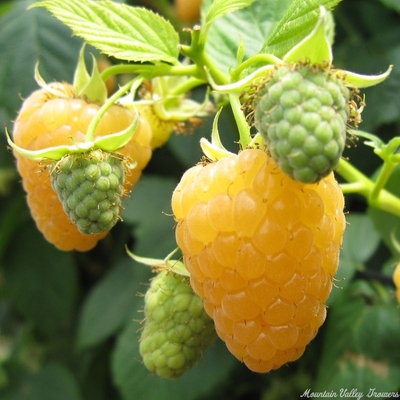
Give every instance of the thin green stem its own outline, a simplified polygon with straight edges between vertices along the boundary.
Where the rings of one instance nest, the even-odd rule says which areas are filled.
[[[370,200],[369,204],[373,207],[377,208],[390,213],[399,217],[400,217],[400,199],[386,190],[381,190],[377,199],[372,201]]]
[[[204,68],[208,69],[208,70],[216,83],[221,85],[226,84],[228,84],[230,81],[229,77],[219,70],[211,60],[206,53],[203,52],[201,59],[201,64],[202,64]]]
[[[370,196],[371,200],[374,201],[379,197],[379,194],[386,184],[390,176],[397,164],[393,163],[388,160],[384,162],[382,167],[376,180],[375,183],[374,187]]]
[[[358,190],[352,193],[357,193],[362,195],[365,197],[369,197],[369,195],[372,191],[374,185],[372,181],[350,163],[342,158],[340,160],[336,171],[348,182],[352,184],[358,184],[353,186],[353,188]]]
[[[340,184],[342,191],[345,194],[360,193],[363,189],[363,184],[358,182],[353,182],[355,183],[346,183]]]
[[[229,97],[231,106],[236,123],[239,131],[240,143],[242,149],[246,149],[252,140],[250,132],[250,127],[246,119],[246,117],[242,109],[240,100],[238,96],[230,93]]]
[[[248,68],[249,68],[254,65],[258,64],[263,65],[272,64],[276,64],[281,61],[280,59],[272,55],[268,54],[258,54],[256,55],[251,57],[242,63],[231,73],[232,79],[233,80],[237,80],[239,79],[242,72]]]
[[[179,85],[169,91],[170,96],[171,95],[180,95],[184,94],[188,92],[194,88],[202,85],[206,83],[205,81],[195,78],[189,78],[183,82]]]
[[[400,217],[400,198],[399,198],[386,190],[380,189],[375,196],[377,197],[372,197],[376,183],[372,181],[356,168],[352,164],[345,160],[341,159],[338,166],[337,172],[352,185],[344,186],[347,190],[346,193],[357,193],[363,195],[367,200],[370,206],[374,207]]]
[[[191,76],[196,78],[200,78],[204,76],[203,71],[199,71],[198,67],[195,65],[174,65],[174,66],[165,64],[159,65],[146,65],[136,64],[132,65],[124,64],[120,64],[108,68],[101,73],[101,78],[105,81],[110,77],[114,75],[122,74],[126,74],[143,75],[145,78],[150,79],[159,76]]]
[[[135,79],[133,79],[122,87],[117,91],[103,104],[94,117],[91,121],[88,128],[85,141],[88,142],[92,142],[94,139],[94,137],[97,126],[104,115],[117,100],[122,97],[125,93],[129,91]]]
[[[202,39],[201,28],[196,26],[191,32],[191,44],[188,46],[183,45],[179,47],[182,54],[192,60],[198,68],[199,71],[202,71],[203,75],[197,78],[207,80],[205,70],[208,70],[211,76],[216,83],[221,85],[229,83],[230,79],[221,71],[215,65],[208,56],[205,51],[205,44]]]

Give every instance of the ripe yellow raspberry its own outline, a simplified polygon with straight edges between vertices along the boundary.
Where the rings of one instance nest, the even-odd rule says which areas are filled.
[[[398,302],[400,303],[400,262],[399,262],[396,267],[393,276],[393,280],[396,287],[396,297]]]
[[[186,172],[173,193],[172,208],[177,222],[176,233],[177,242],[183,253],[183,260],[191,275],[191,284],[194,290],[202,299],[206,311],[214,320],[217,332],[230,351],[250,369],[257,372],[268,372],[300,357],[325,320],[326,312],[325,302],[331,292],[332,280],[338,266],[339,252],[345,227],[345,219],[343,211],[344,201],[342,193],[332,173],[315,185],[293,181],[279,169],[274,160],[260,149],[247,149],[236,155],[232,154],[212,163],[197,165]]]
[[[13,139],[15,144],[25,149],[32,150],[37,150],[60,145],[68,145],[84,142],[88,127],[100,106],[79,98],[74,98],[72,85],[64,83],[54,83],[49,85],[53,89],[64,92],[65,97],[59,98],[49,94],[45,89],[38,90],[33,93],[24,101],[13,129]],[[82,234],[65,213],[61,202],[52,187],[49,173],[43,165],[26,158],[14,151],[17,162],[17,167],[22,179],[23,186],[27,194],[27,202],[38,228],[44,235],[47,240],[61,250],[68,251],[73,250],[86,251],[94,247],[100,239],[104,237],[106,233],[87,235]],[[147,164],[151,156],[151,130],[147,122],[141,118],[133,138],[122,148],[118,149],[119,154],[137,161],[137,166],[126,175],[124,187],[124,192],[128,193],[139,178],[142,170]],[[95,135],[100,136],[122,131],[130,125],[134,118],[134,113],[126,108],[115,105],[110,108],[99,123]]]

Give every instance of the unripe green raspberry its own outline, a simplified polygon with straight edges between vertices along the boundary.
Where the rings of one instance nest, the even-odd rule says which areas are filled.
[[[283,172],[295,180],[306,183],[312,183],[317,182],[330,173],[337,164],[343,152],[346,138],[346,125],[350,115],[349,99],[351,94],[341,78],[336,76],[330,69],[304,64],[296,65],[282,65],[276,68],[265,84],[256,95],[254,111],[255,125],[266,141],[269,151]]]
[[[57,193],[65,211],[69,215],[70,219],[78,228],[82,234],[95,234],[108,231],[115,225],[118,219],[121,205],[121,196],[123,195],[124,173],[123,159],[116,154],[110,153],[100,150],[94,150],[87,153],[71,154],[64,157],[52,166],[51,179],[53,188]]]
[[[201,299],[195,294],[185,277],[163,270],[155,276],[145,296],[145,306],[144,310],[146,318],[140,341],[140,353],[147,369],[163,378],[174,379],[179,377],[193,366],[201,357],[205,348],[213,343],[216,338],[216,334],[213,321],[206,313],[203,307]]]

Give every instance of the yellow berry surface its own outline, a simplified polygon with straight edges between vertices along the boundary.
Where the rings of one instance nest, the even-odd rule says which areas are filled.
[[[88,126],[99,109],[98,105],[89,103],[82,99],[73,98],[71,85],[65,84],[54,84],[55,88],[62,90],[71,97],[61,98],[52,98],[42,89],[35,92],[25,100],[15,123],[13,131],[13,139],[15,144],[25,149],[34,150],[44,149],[49,147],[84,142]],[[95,235],[84,235],[80,233],[75,225],[71,223],[51,185],[50,175],[45,163],[30,160],[14,151],[17,162],[17,167],[22,179],[22,183],[27,195],[27,201],[32,215],[39,229],[48,240],[61,250],[68,251],[73,250],[86,251],[94,247],[100,239],[104,237],[106,233]],[[127,172],[124,188],[127,194],[139,178],[142,170],[147,164],[151,156],[151,129],[145,120],[141,118],[136,132],[130,142],[117,151],[137,163],[135,168]],[[95,135],[100,136],[122,131],[130,125],[134,118],[134,112],[119,106],[112,106],[103,117],[98,126]]]
[[[230,155],[215,162],[195,166],[186,172],[173,193],[172,207],[176,221],[176,240],[183,253],[184,262],[191,274],[191,284],[197,294],[202,298],[206,311],[215,321],[217,333],[226,344],[229,350],[250,369],[257,372],[267,372],[299,358],[303,353],[307,344],[313,339],[326,317],[326,301],[331,291],[333,277],[338,267],[339,253],[346,222],[343,211],[344,202],[342,193],[332,173],[315,185],[296,182],[280,171],[273,160],[264,151],[257,149],[247,149],[236,155]]]

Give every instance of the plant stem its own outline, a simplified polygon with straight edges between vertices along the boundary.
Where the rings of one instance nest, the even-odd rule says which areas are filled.
[[[101,107],[91,121],[89,125],[88,130],[86,134],[85,142],[91,142],[94,140],[95,132],[97,126],[101,119],[104,115],[117,100],[122,97],[125,93],[129,91],[135,79],[133,79],[122,87],[111,96]]]
[[[371,200],[374,201],[378,198],[380,192],[384,187],[386,183],[397,164],[398,163],[393,163],[388,160],[383,163],[383,164],[382,168],[379,173],[378,178],[376,179],[374,187],[372,192],[370,196]]]
[[[234,116],[239,132],[240,140],[240,144],[242,149],[246,149],[251,141],[250,127],[246,119],[246,117],[242,110],[241,103],[238,96],[230,93],[229,97],[231,106]]]
[[[250,67],[256,64],[261,64],[265,65],[270,64],[276,64],[281,61],[281,60],[274,56],[269,54],[258,54],[256,55],[251,57],[239,65],[231,74],[233,80],[236,80],[240,78],[240,74],[245,70]]]
[[[362,195],[368,198],[370,193],[372,192],[372,188],[374,184],[372,181],[350,163],[342,158],[341,157],[336,171],[348,182],[352,184],[354,189],[353,193],[357,193]]]
[[[388,191],[381,188],[379,191],[375,192],[375,184],[377,183],[372,181],[346,160],[340,159],[337,171],[340,175],[350,183],[350,185],[344,186],[346,193],[357,193],[363,195],[367,200],[370,206],[374,207],[400,217],[400,199]]]
[[[207,77],[205,73],[205,69],[207,69],[214,81],[218,84],[225,84],[229,83],[229,78],[223,72],[218,69],[210,59],[206,53],[204,47],[206,43],[202,40],[201,27],[195,26],[191,32],[191,43],[189,46],[181,45],[180,50],[182,54],[192,60],[198,68],[199,71],[202,71],[203,75],[198,78],[202,79],[207,80]]]
[[[200,86],[206,83],[205,81],[197,79],[198,78],[189,78],[171,90],[169,92],[170,95],[181,95],[186,93],[192,89],[196,87]]]
[[[183,65],[173,66],[165,64],[159,65],[142,65],[136,64],[132,65],[124,64],[120,64],[108,68],[101,73],[101,78],[105,81],[110,77],[114,75],[123,74],[128,74],[143,75],[146,79],[150,79],[159,76],[189,76],[196,77],[200,79],[205,76],[202,70],[201,73],[196,65]]]

